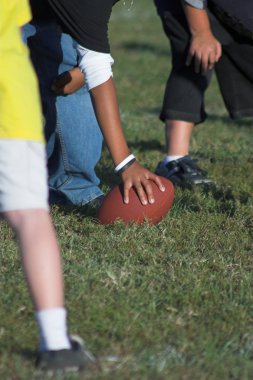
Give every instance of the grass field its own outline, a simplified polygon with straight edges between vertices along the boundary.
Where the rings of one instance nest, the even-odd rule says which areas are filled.
[[[206,123],[196,127],[191,144],[191,155],[200,159],[201,165],[218,184],[218,190],[211,192],[177,190],[173,208],[164,220],[156,226],[125,226],[119,223],[108,227],[101,226],[81,208],[69,209],[53,208],[52,213],[63,254],[67,304],[69,311],[70,331],[84,337],[88,347],[99,359],[99,365],[78,376],[66,378],[82,380],[253,380],[253,175],[252,120],[235,123],[228,118],[214,77],[206,98],[207,109],[210,116]],[[164,133],[158,115],[170,66],[168,45],[151,0],[136,0],[130,12],[120,3],[115,7],[110,28],[112,54],[115,59],[114,73],[125,131],[131,149],[143,164],[153,171],[164,152]],[[1,221],[0,272],[0,380],[21,380],[44,379],[35,376],[33,366],[37,341],[37,332],[30,300],[25,284],[12,231]],[[113,164],[105,148],[98,170],[105,192],[119,180],[113,173]]]

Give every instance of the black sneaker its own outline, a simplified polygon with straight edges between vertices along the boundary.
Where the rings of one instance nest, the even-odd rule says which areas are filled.
[[[45,372],[50,375],[66,372],[78,372],[84,369],[88,364],[95,363],[95,359],[92,354],[84,349],[84,344],[81,338],[72,336],[70,339],[71,343],[71,349],[66,349],[51,351],[46,351],[39,353],[36,363],[37,370]]]
[[[158,165],[155,171],[156,175],[162,176],[168,179],[175,185],[184,188],[191,188],[196,185],[209,185],[213,183],[211,180],[206,177],[206,172],[199,168],[196,163],[196,160],[194,160],[189,156],[185,156],[183,157],[165,164],[161,161]]]

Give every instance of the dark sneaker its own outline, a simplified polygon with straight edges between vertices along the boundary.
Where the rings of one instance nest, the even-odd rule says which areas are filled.
[[[77,372],[83,370],[88,364],[95,363],[95,359],[92,354],[85,350],[83,342],[81,338],[77,337],[70,337],[72,349],[65,349],[53,351],[46,351],[39,353],[36,364],[36,366],[39,371],[43,371],[50,375],[63,372]]]
[[[208,185],[214,183],[206,177],[206,172],[199,168],[196,163],[196,160],[194,160],[189,156],[185,156],[181,158],[170,162],[165,164],[161,161],[158,165],[155,171],[156,175],[162,176],[168,179],[175,185],[184,188],[191,188],[196,185],[201,185],[206,184]]]

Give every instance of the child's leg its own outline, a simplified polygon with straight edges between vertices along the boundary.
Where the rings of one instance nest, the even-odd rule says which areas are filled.
[[[171,44],[172,66],[166,85],[162,109],[160,115],[160,119],[165,122],[165,131],[166,151],[164,159],[157,164],[156,173],[169,179],[176,185],[185,187],[211,182],[205,176],[202,170],[196,166],[195,162],[189,157],[189,152],[190,140],[194,125],[204,121],[206,117],[204,106],[204,93],[209,84],[211,77],[211,71],[205,76],[195,73],[193,67],[186,66],[186,58],[188,53],[190,38],[190,34],[186,19],[180,2],[175,0],[170,2],[163,0],[155,0],[156,6],[163,25],[164,31]]]
[[[33,209],[25,210],[11,211],[4,213],[4,216],[10,224],[16,233],[19,243],[23,266],[36,311],[36,315],[40,333],[40,350],[45,350],[70,349],[70,344],[67,332],[66,313],[64,306],[63,280],[60,254],[53,226],[49,215],[46,210]]]
[[[16,232],[20,247],[23,264],[28,283],[33,299],[40,331],[40,348],[53,350],[66,348],[70,348],[70,343],[67,335],[66,318],[66,312],[63,306],[63,284],[60,255],[53,226],[50,219],[47,202],[48,190],[46,182],[47,176],[44,145],[40,143],[20,140],[5,140],[0,142],[0,187],[1,191],[0,204],[0,211]]]
[[[64,302],[63,289],[63,283],[60,254],[54,230],[47,210],[35,210],[23,210],[6,212],[5,216],[15,231],[18,237],[23,265],[36,310],[63,307]]]
[[[165,33],[170,42],[172,59],[171,60],[172,65],[165,88],[164,98],[160,117],[162,121],[169,120],[175,122],[177,127],[180,127],[180,122],[187,122],[195,124],[203,122],[206,117],[204,106],[204,94],[210,82],[211,76],[211,72],[204,76],[194,72],[194,66],[186,66],[186,60],[188,52],[190,39],[190,34],[183,10],[177,9],[176,13],[172,12],[168,3],[165,9],[159,12]]]
[[[48,204],[47,173],[41,121],[36,83],[28,58],[27,52],[21,42],[16,23],[18,14],[15,10],[12,22],[9,13],[14,9],[6,7],[7,17],[1,28],[1,42],[3,38],[3,54],[4,60],[0,77],[0,86],[1,90],[0,103],[0,213],[5,216],[16,232],[19,240],[24,267],[37,312],[37,317],[41,335],[41,345],[44,350],[44,361],[40,360],[37,364],[44,369],[64,369],[73,367],[77,370],[84,365],[81,349],[73,350],[67,335],[66,312],[63,306],[63,286],[60,257],[53,228],[48,213]],[[60,362],[55,351],[52,356],[51,350],[57,350],[60,354],[64,353],[64,358]]]
[[[173,156],[179,158],[188,155],[189,153],[190,138],[195,123],[178,120],[173,120],[165,119],[165,137],[167,150],[166,154],[169,156]]]
[[[223,54],[219,62],[217,63],[215,68],[222,96],[223,96],[224,102],[231,118],[236,119],[244,117],[253,117],[253,44],[243,39],[239,42],[235,40],[223,47]]]

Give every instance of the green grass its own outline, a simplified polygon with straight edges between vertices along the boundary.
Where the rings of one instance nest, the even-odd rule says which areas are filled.
[[[251,380],[253,372],[253,228],[252,123],[248,119],[235,124],[228,117],[214,79],[206,97],[207,109],[210,115],[209,120],[195,129],[191,144],[191,154],[201,160],[201,164],[219,184],[219,190],[211,192],[177,190],[173,208],[164,220],[156,226],[142,225],[125,226],[120,223],[107,227],[98,225],[91,216],[87,216],[82,208],[68,209],[53,208],[52,213],[63,253],[67,304],[69,311],[70,331],[84,337],[90,350],[99,358],[99,366],[71,379],[142,380]],[[164,153],[164,131],[158,117],[165,84],[170,68],[168,45],[152,3],[145,0],[136,0],[133,8],[129,13],[121,2],[115,7],[110,28],[112,53],[115,59],[114,75],[120,102],[123,124],[130,147],[142,163],[153,170]],[[30,301],[11,231],[3,221],[0,225],[1,242],[0,249],[0,380],[35,380],[33,365],[37,341],[37,332]],[[98,170],[105,191],[119,180],[114,176],[112,162],[105,148]]]

